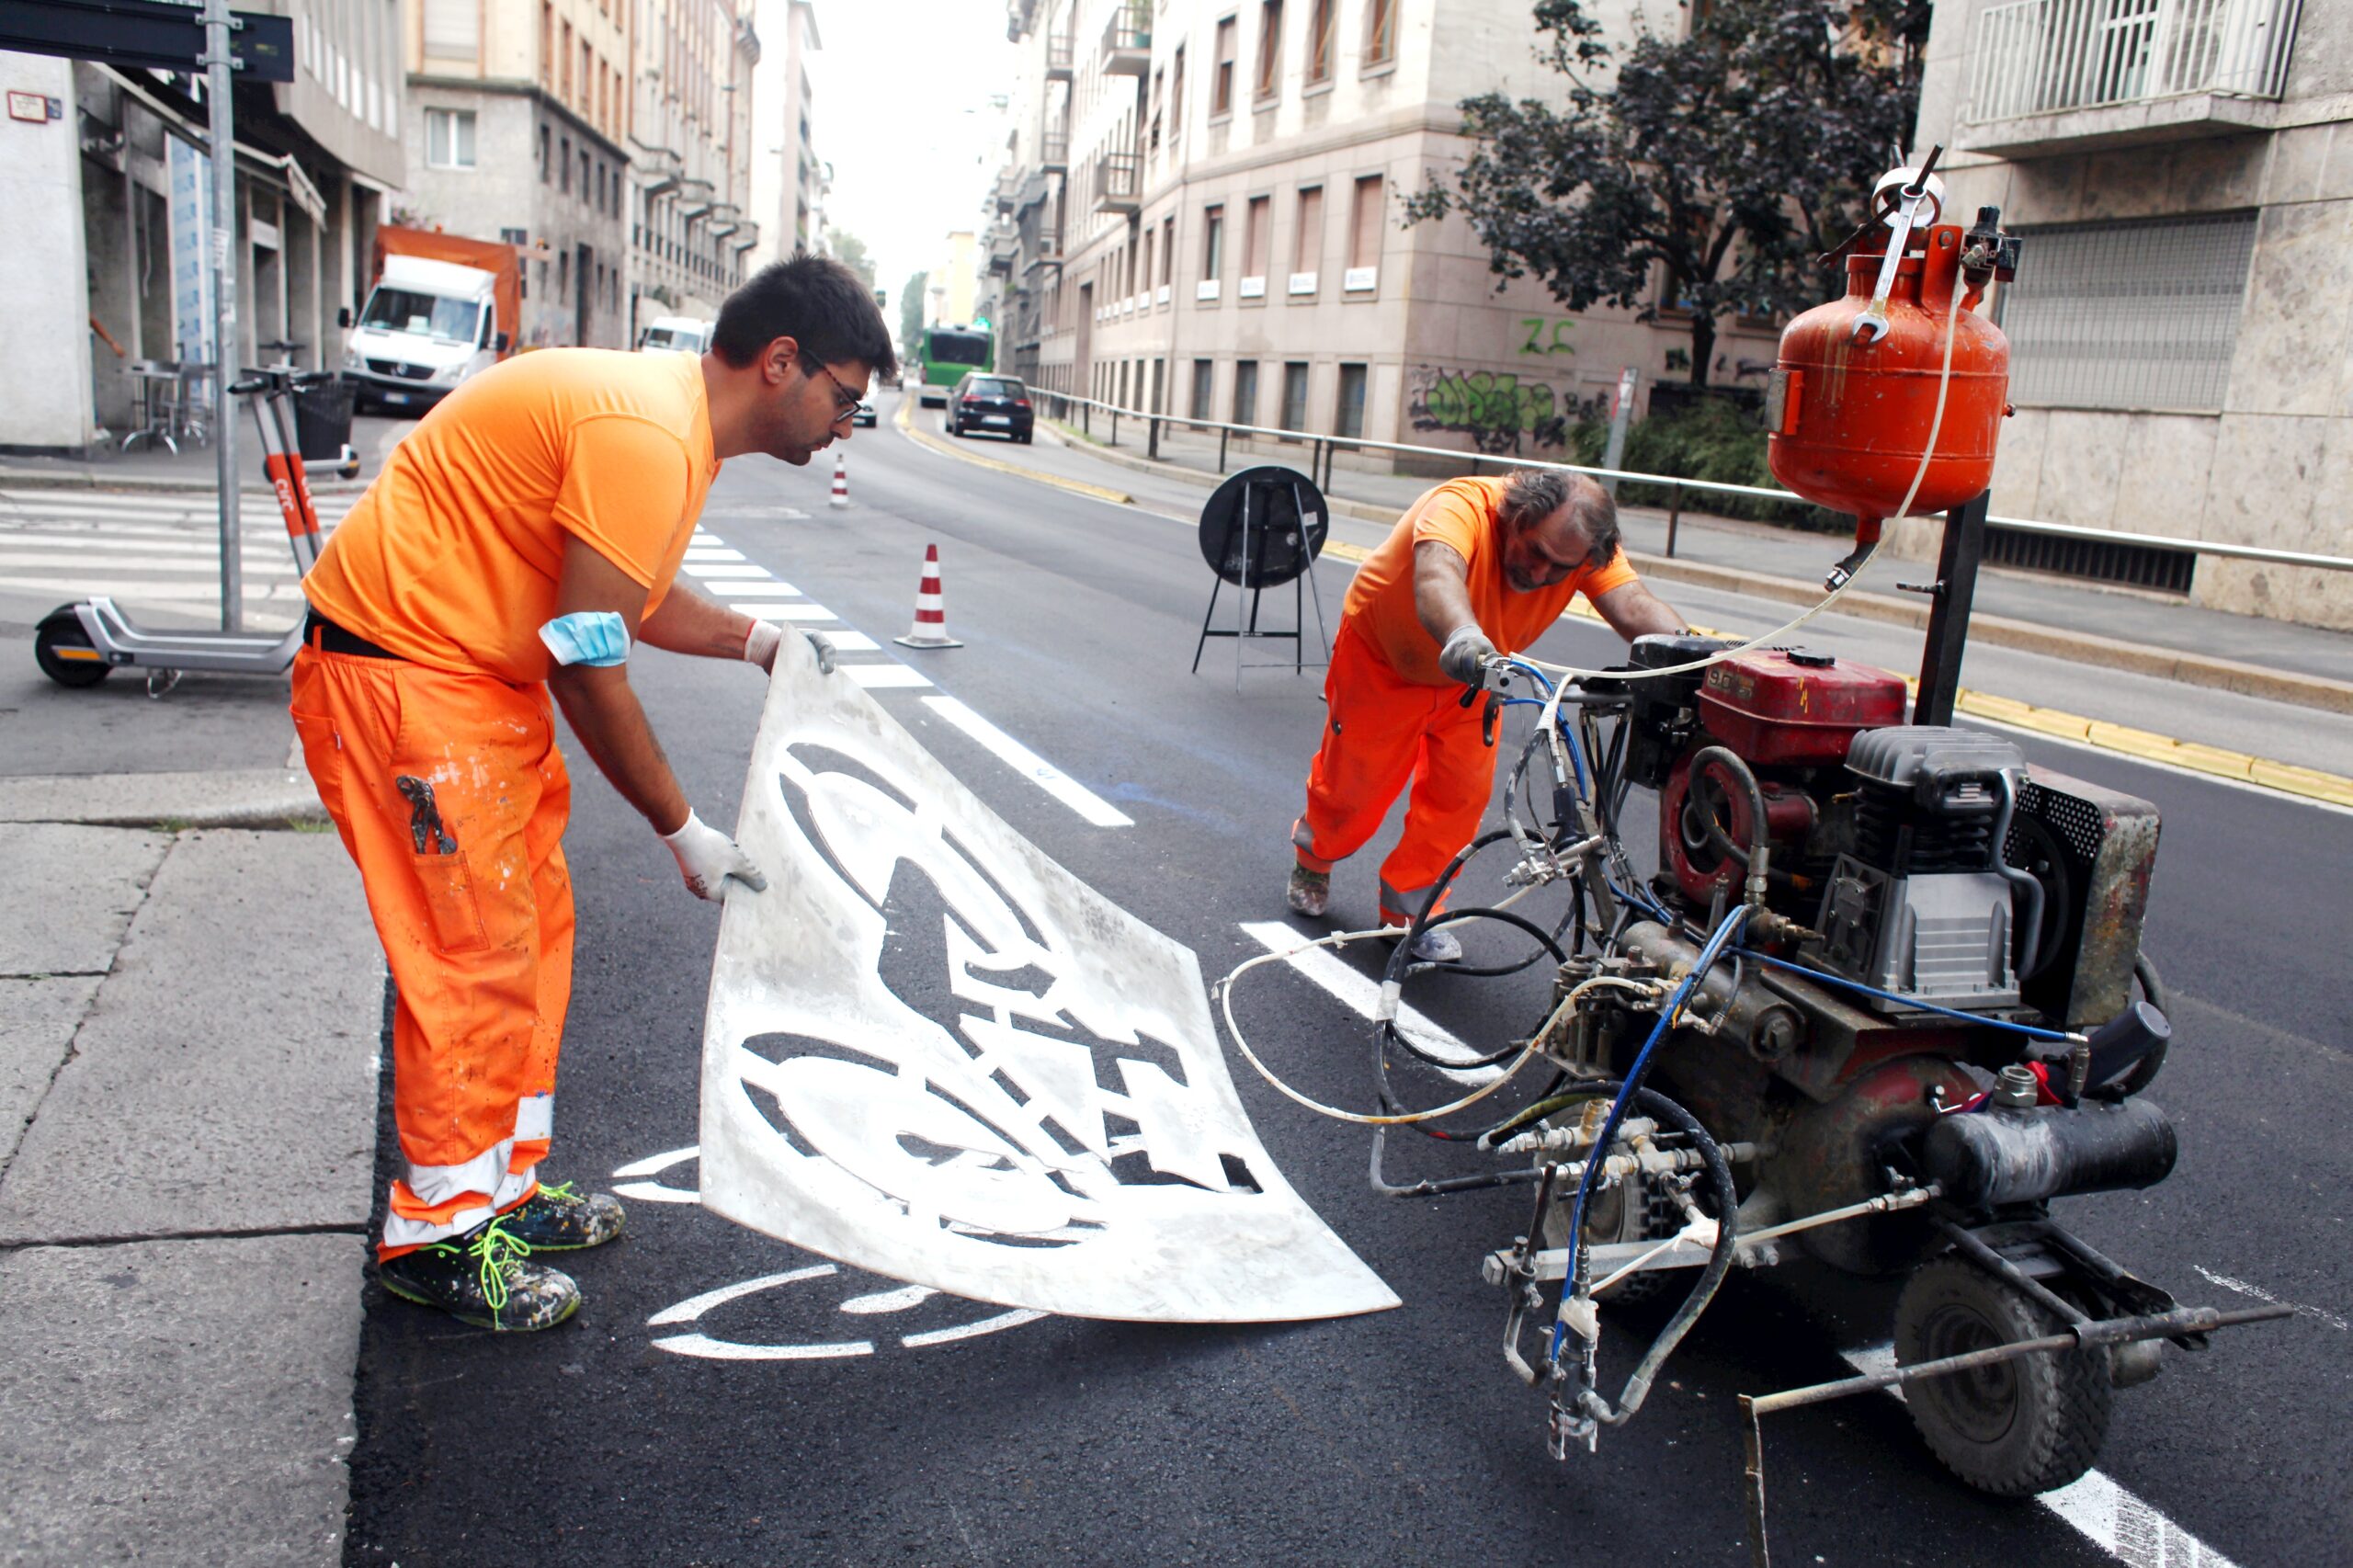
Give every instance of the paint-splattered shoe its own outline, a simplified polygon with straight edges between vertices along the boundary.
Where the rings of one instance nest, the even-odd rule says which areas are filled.
[[[1295,866],[1290,873],[1286,891],[1288,907],[1294,912],[1313,918],[1323,917],[1327,912],[1330,888],[1330,873],[1313,871],[1303,866]]]
[[[404,1299],[436,1308],[462,1322],[498,1332],[529,1332],[551,1327],[572,1315],[581,1302],[578,1286],[565,1272],[528,1261],[532,1248],[509,1233],[503,1218],[494,1218],[476,1229],[445,1242],[423,1247],[380,1264],[377,1277],[387,1290]]]
[[[506,1229],[534,1252],[579,1250],[600,1245],[621,1235],[626,1213],[617,1199],[607,1193],[578,1194],[571,1182],[554,1186],[541,1184],[532,1198],[500,1217]]]

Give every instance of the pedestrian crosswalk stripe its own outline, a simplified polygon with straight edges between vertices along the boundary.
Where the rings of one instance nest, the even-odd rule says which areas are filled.
[[[729,608],[740,613],[762,619],[786,621],[831,621],[839,619],[824,607],[805,601],[786,603],[745,602],[730,604]]]
[[[866,689],[927,687],[932,685],[929,679],[909,666],[895,662],[869,665],[843,665],[838,670]]]

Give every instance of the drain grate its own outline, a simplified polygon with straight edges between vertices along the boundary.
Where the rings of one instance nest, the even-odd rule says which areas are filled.
[[[1984,559],[1992,564],[2186,596],[2190,592],[2197,556],[2189,551],[2047,535],[1989,526],[1984,538]]]

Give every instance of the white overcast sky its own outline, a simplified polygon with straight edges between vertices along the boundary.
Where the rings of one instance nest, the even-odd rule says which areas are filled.
[[[951,229],[977,229],[984,222],[980,206],[1002,162],[1007,122],[989,100],[1011,92],[1017,54],[1006,40],[1005,0],[815,0],[822,48],[810,63],[814,103],[811,128],[818,155],[834,167],[826,220],[863,239],[877,261],[877,284],[891,291],[887,320],[898,321],[899,290],[910,273],[933,267]]]

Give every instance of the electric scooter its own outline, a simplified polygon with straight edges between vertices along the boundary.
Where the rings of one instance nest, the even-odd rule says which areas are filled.
[[[162,697],[189,670],[272,676],[287,671],[301,641],[301,625],[275,633],[199,629],[163,631],[141,629],[110,597],[100,596],[62,606],[38,623],[34,657],[44,674],[66,687],[93,687],[119,666],[147,670],[149,696]],[[289,408],[295,392],[333,381],[333,373],[259,369],[230,386],[231,392],[249,399],[260,437],[265,469],[281,509],[298,574],[306,575],[322,551],[321,531]],[[357,461],[347,446],[337,472],[356,474]]]

